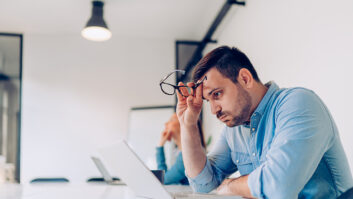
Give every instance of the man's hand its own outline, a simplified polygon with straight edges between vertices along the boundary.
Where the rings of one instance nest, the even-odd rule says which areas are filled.
[[[229,186],[229,182],[230,183],[235,179],[225,179],[222,183],[217,189],[217,194],[222,195],[234,195],[231,191]]]
[[[190,94],[187,89],[184,87],[180,88],[182,95],[178,92],[177,93],[178,102],[177,107],[177,114],[180,124],[186,126],[196,125],[202,108],[202,94],[203,84],[199,85],[194,92],[192,88]],[[190,87],[194,86],[194,83],[190,82],[186,85]],[[182,86],[184,85],[181,81],[178,85]]]
[[[242,176],[238,178],[229,179],[225,179],[222,183],[217,189],[217,193],[221,195],[235,195],[242,196],[248,198],[253,198],[251,194],[250,190],[247,183],[248,177],[248,175],[244,176]]]

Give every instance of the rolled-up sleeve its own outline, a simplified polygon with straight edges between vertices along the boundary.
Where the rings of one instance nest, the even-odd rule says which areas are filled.
[[[212,167],[208,159],[206,159],[206,163],[204,168],[199,175],[194,178],[192,178],[188,177],[190,185],[193,189],[196,192],[207,193],[211,191],[217,187],[218,185],[218,183],[213,172]]]
[[[205,166],[201,172],[194,178],[188,177],[190,184],[194,191],[203,193],[207,193],[218,187],[225,178],[237,170],[237,168],[232,161],[231,155],[231,151],[227,143],[225,135],[227,129],[224,129],[221,135],[214,148],[207,156]]]
[[[293,91],[281,99],[275,112],[276,129],[274,138],[270,148],[266,156],[266,161],[249,174],[248,181],[248,185],[253,196],[257,198],[269,198],[278,199],[285,198],[289,199],[294,198],[298,198],[298,195],[315,171],[326,150],[330,147],[334,137],[333,122],[327,109],[320,99],[312,92],[304,89],[298,89]]]

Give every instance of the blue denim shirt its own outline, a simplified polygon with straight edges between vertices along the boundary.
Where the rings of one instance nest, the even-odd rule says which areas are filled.
[[[341,144],[337,128],[334,121],[327,108],[315,93],[303,88],[280,89],[275,83],[271,82],[267,92],[251,117],[249,125],[242,125],[230,128],[225,127],[215,147],[209,154],[204,168],[199,175],[194,178],[189,178],[190,184],[196,192],[208,192],[218,187],[223,180],[235,171],[239,171],[241,175],[248,175],[248,185],[253,196],[257,198],[289,199],[294,198],[335,198],[352,186],[353,182],[348,162]]]

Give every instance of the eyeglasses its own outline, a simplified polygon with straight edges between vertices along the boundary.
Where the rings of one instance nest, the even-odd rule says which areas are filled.
[[[166,76],[160,81],[160,87],[163,93],[167,95],[173,95],[175,94],[175,90],[178,90],[180,94],[184,97],[188,97],[186,96],[184,96],[180,90],[181,87],[185,87],[189,92],[190,94],[191,89],[195,89],[200,85],[202,84],[204,80],[207,80],[207,78],[206,76],[201,80],[194,84],[194,86],[190,87],[185,85],[183,86],[179,86],[175,85],[165,82],[169,77],[175,73],[177,73],[179,72],[184,75],[185,73],[185,71],[183,70],[174,70],[174,71],[170,73]]]

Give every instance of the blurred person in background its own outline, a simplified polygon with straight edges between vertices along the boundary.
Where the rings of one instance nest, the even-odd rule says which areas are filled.
[[[172,184],[177,184],[188,185],[189,183],[187,178],[185,175],[185,170],[181,150],[182,149],[181,142],[180,128],[180,124],[177,117],[175,112],[165,124],[165,128],[161,135],[161,137],[159,145],[156,149],[156,157],[158,169],[165,171],[164,182],[165,185]],[[177,148],[177,154],[175,162],[168,170],[165,160],[164,146],[167,141],[172,141],[176,144]],[[200,119],[197,124],[199,127],[199,134],[201,138],[201,144],[204,149],[207,149],[204,141],[204,136],[202,131]]]

